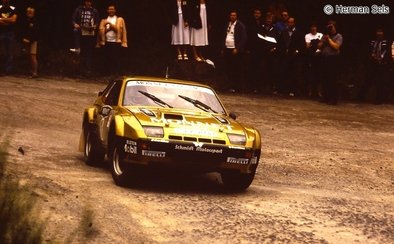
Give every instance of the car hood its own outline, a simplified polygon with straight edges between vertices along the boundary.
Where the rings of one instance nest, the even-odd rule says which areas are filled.
[[[245,134],[245,128],[239,123],[225,115],[219,114],[214,114],[202,111],[201,112],[192,110],[161,108],[128,107],[127,106],[128,111],[139,121],[142,126],[160,126],[177,134],[186,134],[201,136],[217,137],[220,132],[226,133]]]

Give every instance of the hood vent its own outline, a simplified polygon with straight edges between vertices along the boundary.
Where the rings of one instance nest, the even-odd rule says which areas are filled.
[[[182,120],[184,119],[182,115],[172,114],[164,114],[164,119],[169,120]]]
[[[225,124],[230,124],[228,120],[222,117],[216,116],[212,116],[220,122],[220,123]]]
[[[144,113],[146,115],[150,117],[156,117],[156,114],[150,110],[149,109],[141,108],[140,107],[140,111]]]

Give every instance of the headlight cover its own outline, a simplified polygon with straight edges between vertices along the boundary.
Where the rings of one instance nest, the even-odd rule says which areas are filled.
[[[147,136],[150,137],[160,138],[164,137],[164,131],[162,127],[154,126],[143,126],[144,131]]]
[[[231,144],[238,145],[245,145],[246,143],[246,137],[245,135],[235,134],[227,134],[229,140]]]

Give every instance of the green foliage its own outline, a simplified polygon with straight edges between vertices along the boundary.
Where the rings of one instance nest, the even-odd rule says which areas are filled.
[[[38,221],[38,217],[33,212],[36,201],[28,187],[21,186],[18,181],[14,179],[10,176],[6,175],[5,171],[7,160],[7,153],[8,143],[4,143],[0,145],[0,224],[0,243],[41,243],[42,241],[43,224]]]

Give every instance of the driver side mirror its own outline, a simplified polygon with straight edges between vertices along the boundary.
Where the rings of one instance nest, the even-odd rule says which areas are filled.
[[[112,109],[112,107],[108,105],[103,106],[100,110],[99,113],[99,114],[105,117],[109,115],[111,113]]]
[[[229,117],[233,119],[234,120],[236,120],[237,116],[234,112],[230,112],[229,115]]]

